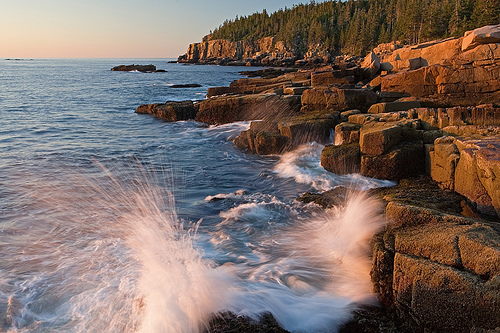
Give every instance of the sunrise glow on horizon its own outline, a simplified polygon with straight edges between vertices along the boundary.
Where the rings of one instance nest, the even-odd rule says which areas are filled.
[[[286,6],[290,7],[299,1],[276,0],[272,2],[261,0],[251,2],[240,0],[217,0],[213,1],[193,0],[184,1],[176,0],[146,0],[142,1],[92,0],[81,1],[67,0],[0,0],[0,57],[7,58],[174,58],[186,52],[189,43],[199,42],[207,34],[227,19],[233,19],[237,16],[248,15],[265,9],[270,13]]]

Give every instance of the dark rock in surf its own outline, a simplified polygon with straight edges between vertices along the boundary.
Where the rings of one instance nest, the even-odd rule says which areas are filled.
[[[131,71],[136,71],[146,73],[163,72],[167,72],[164,70],[157,70],[155,66],[151,64],[147,65],[137,65],[134,64],[130,65],[122,65],[116,66],[111,69],[111,71],[126,71],[130,72]]]
[[[280,327],[273,316],[269,313],[263,314],[259,321],[246,317],[236,315],[230,312],[225,312],[214,315],[209,321],[208,326],[202,333],[246,333],[250,332],[255,333],[288,333],[288,331]]]
[[[339,175],[355,173],[359,173],[361,165],[361,157],[360,146],[356,143],[351,144],[335,145],[326,145],[321,154],[321,165],[328,171]]]
[[[138,106],[135,112],[139,114],[150,114],[162,119],[166,121],[174,121],[191,120],[195,119],[197,113],[197,109],[192,101],[186,101],[178,102],[171,101],[164,103],[145,104]]]
[[[175,84],[169,87],[173,88],[192,88],[203,87],[199,84]]]
[[[285,69],[265,68],[266,69],[249,71],[244,71],[238,72],[242,75],[245,75],[250,78],[259,77],[266,79],[269,79],[276,78],[286,73],[291,72],[296,72],[297,70],[298,69],[289,68]]]
[[[273,94],[257,94],[251,95],[226,96],[204,100],[197,104],[199,107],[199,111],[195,120],[209,124],[223,124],[232,122],[263,119],[266,115],[280,118],[280,115],[297,113],[300,106],[300,97],[292,96],[280,96]]]

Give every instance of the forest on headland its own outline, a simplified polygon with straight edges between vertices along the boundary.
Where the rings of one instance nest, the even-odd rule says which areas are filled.
[[[216,39],[226,39],[231,41],[248,40],[255,40],[260,38],[274,36],[276,41],[283,41],[290,48],[299,53],[304,53],[313,48],[327,51],[331,54],[365,54],[379,44],[398,40],[406,44],[416,44],[431,40],[463,35],[465,31],[486,25],[500,24],[500,0],[358,0],[317,2],[313,0],[306,4],[295,5],[291,8],[285,8],[271,14],[264,10],[248,16],[237,17],[232,20],[227,20],[205,37],[204,41]]]

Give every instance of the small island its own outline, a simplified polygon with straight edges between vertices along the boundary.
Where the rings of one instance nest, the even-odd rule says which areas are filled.
[[[111,71],[123,71],[130,72],[135,71],[145,73],[153,73],[166,72],[166,70],[158,70],[155,66],[151,64],[147,65],[137,65],[133,64],[131,65],[122,65],[116,66],[111,69]]]

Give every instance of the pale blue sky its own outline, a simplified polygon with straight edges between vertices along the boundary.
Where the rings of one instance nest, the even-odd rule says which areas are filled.
[[[291,0],[140,0],[0,0],[0,57],[5,58],[38,57],[119,57],[142,58],[147,57],[174,58],[186,52],[188,44],[198,41],[226,19],[233,19],[237,16],[249,15],[265,8],[270,13],[282,8],[310,1]]]

